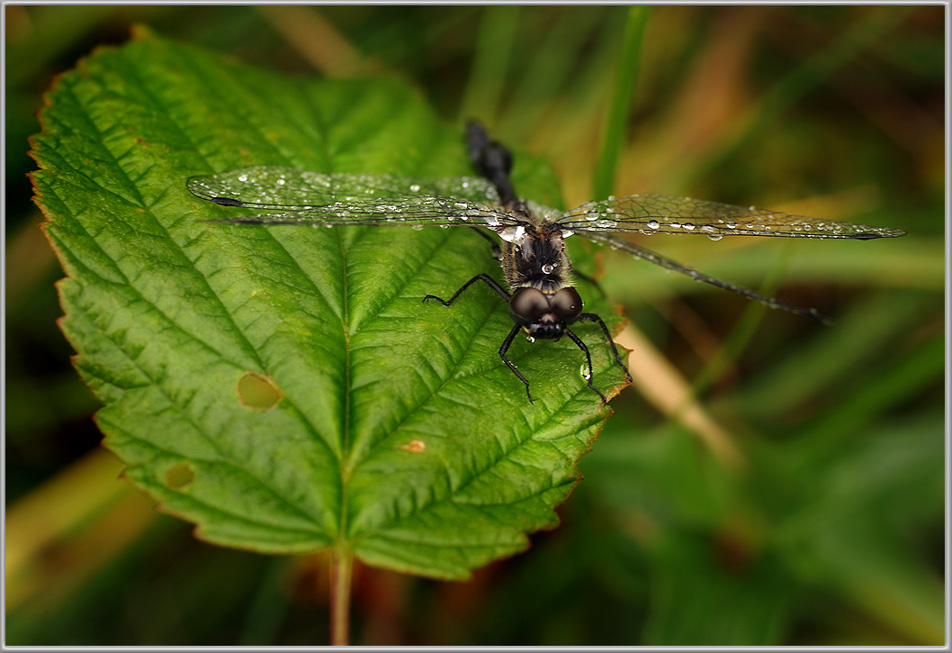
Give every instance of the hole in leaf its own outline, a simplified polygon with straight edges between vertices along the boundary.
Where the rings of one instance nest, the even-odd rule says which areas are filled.
[[[426,446],[425,442],[418,440],[413,440],[399,448],[403,450],[412,453],[421,453],[425,450]]]
[[[174,490],[182,490],[189,486],[194,480],[195,474],[188,462],[183,462],[170,466],[166,471],[166,476],[165,481],[168,488]]]
[[[283,395],[271,378],[252,372],[246,372],[238,382],[237,389],[241,404],[252,409],[265,411],[273,409],[281,399]]]

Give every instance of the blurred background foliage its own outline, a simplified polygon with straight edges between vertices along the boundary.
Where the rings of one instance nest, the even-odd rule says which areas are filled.
[[[594,198],[595,189],[679,194],[908,230],[900,240],[853,242],[653,237],[648,246],[681,262],[837,318],[831,327],[775,311],[609,252],[598,255],[605,269],[602,285],[633,322],[620,340],[632,349],[636,385],[611,403],[617,412],[580,468],[586,478],[561,510],[562,526],[534,537],[531,551],[483,568],[467,583],[441,583],[363,567],[356,569],[352,642],[360,644],[696,644],[942,644],[945,639],[944,374],[945,8],[941,6],[658,6],[647,12],[620,7],[128,6],[6,6],[6,643],[79,645],[320,644],[328,642],[326,559],[271,558],[209,546],[191,538],[189,525],[155,512],[148,501],[116,478],[122,467],[97,444],[100,436],[91,418],[96,402],[69,365],[70,349],[55,325],[60,312],[53,283],[62,275],[38,227],[41,217],[30,201],[28,135],[38,130],[35,114],[54,77],[98,46],[125,42],[132,23],[287,73],[339,77],[395,75],[416,86],[448,122],[478,115],[511,147],[545,156],[560,174],[567,207]],[[617,147],[615,175],[598,157]]]

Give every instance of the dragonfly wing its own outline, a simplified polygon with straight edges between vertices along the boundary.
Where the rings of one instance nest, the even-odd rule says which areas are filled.
[[[686,275],[697,281],[703,282],[759,301],[773,308],[778,308],[826,322],[830,320],[814,309],[803,309],[784,303],[741,286],[722,281],[704,274],[694,269],[676,262],[622,239],[608,234],[596,232],[583,232],[579,234],[596,243],[627,252],[637,258],[643,259],[661,267]]]
[[[333,226],[395,224],[399,225],[500,226],[519,224],[518,220],[492,203],[498,199],[494,186],[485,180],[467,177],[432,179],[390,175],[324,174],[283,167],[255,166],[207,176],[191,177],[187,183],[188,190],[198,197],[225,206],[232,206],[273,212],[259,215],[235,217],[217,221],[251,224],[309,224]]]
[[[649,194],[627,196],[585,203],[563,215],[557,222],[560,227],[573,231],[601,231],[652,234],[660,233],[679,234],[704,234],[710,236],[750,235],[784,237],[870,239],[905,235],[902,230],[818,219],[749,207],[745,207],[674,196]]]
[[[498,203],[498,196],[493,185],[484,179],[464,177],[430,179],[388,174],[319,173],[278,166],[251,166],[212,175],[191,177],[186,184],[190,192],[201,198],[223,204],[270,210],[296,209],[345,201],[357,201],[368,198],[437,196],[452,197],[479,202]]]

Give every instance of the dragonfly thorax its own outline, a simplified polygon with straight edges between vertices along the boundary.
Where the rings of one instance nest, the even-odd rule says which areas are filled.
[[[570,285],[571,264],[565,252],[564,245],[561,235],[558,231],[537,227],[530,227],[522,237],[511,241],[505,241],[502,250],[501,264],[511,289],[515,290],[524,287],[531,287],[548,294],[555,293],[561,289]]]

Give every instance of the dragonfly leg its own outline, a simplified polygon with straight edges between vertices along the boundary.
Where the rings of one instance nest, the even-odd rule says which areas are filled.
[[[580,338],[569,329],[565,329],[565,334],[585,353],[588,368],[587,381],[589,388],[597,393],[601,398],[603,404],[607,402],[607,398],[596,388],[594,386],[592,381],[594,374],[591,358],[590,351]]]
[[[445,306],[449,306],[456,300],[458,296],[474,283],[479,280],[483,281],[499,294],[502,298],[508,301],[510,294],[489,276],[485,274],[479,274],[468,281],[446,301],[441,298],[434,295],[428,295],[424,298],[424,302],[430,299],[435,299],[440,302]],[[524,383],[530,403],[534,401],[529,390],[529,382],[518,370],[514,364],[505,356],[512,343],[516,335],[522,327],[517,324],[512,329],[504,341],[499,350],[499,354],[501,358],[515,375]]]
[[[428,295],[422,300],[426,302],[430,299],[435,299],[440,302],[445,306],[449,306],[470,286],[478,280],[482,280],[500,295],[504,300],[508,301],[511,295],[495,281],[484,272],[475,276],[468,281],[447,300],[434,295]]]
[[[499,354],[501,358],[516,376],[524,383],[529,401],[535,402],[531,395],[529,381],[519,372],[517,367],[505,356],[521,326],[517,324],[512,329],[504,341],[499,350]]]
[[[633,380],[630,373],[621,358],[611,334],[603,320],[597,314],[591,313],[581,313],[577,319],[581,321],[595,322],[599,325],[612,349],[617,363],[625,372],[629,383]]]

